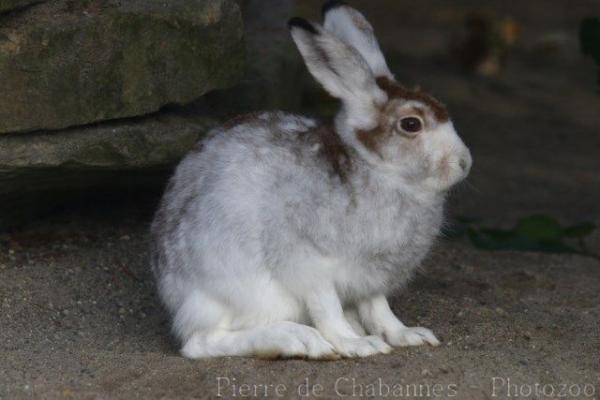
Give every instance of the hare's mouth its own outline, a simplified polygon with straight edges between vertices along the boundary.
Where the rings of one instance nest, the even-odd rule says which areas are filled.
[[[436,165],[428,181],[428,186],[432,186],[433,190],[442,191],[447,190],[467,177],[470,171],[472,160],[468,151],[463,154],[459,155],[445,154]]]

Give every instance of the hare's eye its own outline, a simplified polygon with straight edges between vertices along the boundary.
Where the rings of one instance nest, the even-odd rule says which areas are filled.
[[[398,124],[400,129],[399,130],[412,136],[419,132],[423,129],[423,122],[421,118],[416,116],[408,116],[410,117],[405,117],[400,120]]]

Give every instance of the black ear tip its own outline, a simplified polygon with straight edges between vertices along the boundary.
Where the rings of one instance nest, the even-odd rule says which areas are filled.
[[[347,5],[347,3],[343,1],[339,0],[329,0],[323,5],[322,10],[322,15],[325,16],[327,12],[333,9],[338,7]]]
[[[293,17],[295,18],[291,18],[288,22],[288,25],[289,29],[298,28],[302,29],[309,32],[313,34],[318,34],[318,32],[316,28],[308,21],[302,18],[298,17]]]

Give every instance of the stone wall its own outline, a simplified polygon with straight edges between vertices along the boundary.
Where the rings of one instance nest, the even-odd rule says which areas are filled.
[[[185,114],[164,110],[164,106],[183,105],[195,101],[210,91],[227,88],[237,83],[244,72],[243,22],[239,5],[231,0],[74,0],[0,0],[0,223],[0,230],[19,221],[31,211],[32,216],[65,198],[60,194],[118,182],[142,171],[159,171],[171,167],[218,121],[209,114]],[[56,196],[45,196],[43,201],[36,201],[37,195],[56,192]]]
[[[0,79],[3,83],[0,95],[0,133],[62,128],[118,118],[142,115],[156,111],[168,103],[187,103],[212,90],[230,85],[237,80],[241,68],[242,40],[241,14],[237,4],[229,0],[216,1],[198,0],[133,0],[114,2],[104,0],[69,2],[69,0],[50,1],[3,17],[0,27]]]

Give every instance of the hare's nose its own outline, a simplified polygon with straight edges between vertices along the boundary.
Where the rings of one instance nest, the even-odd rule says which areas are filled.
[[[467,150],[462,156],[459,160],[459,165],[463,172],[463,173],[467,174],[469,171],[472,165],[472,159],[469,151]]]

